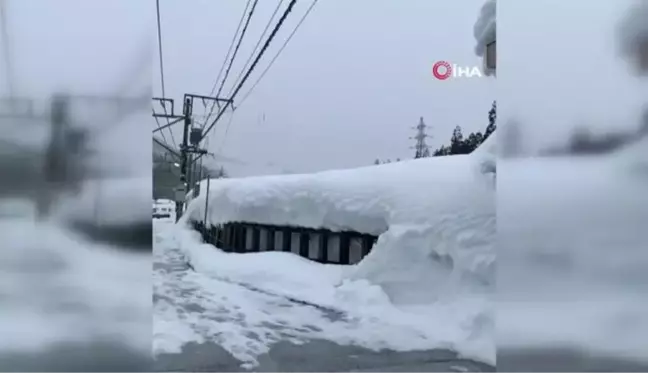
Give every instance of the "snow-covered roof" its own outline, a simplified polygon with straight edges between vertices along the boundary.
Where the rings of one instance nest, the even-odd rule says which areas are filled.
[[[458,209],[465,208],[487,190],[473,164],[475,157],[467,156],[452,156],[448,157],[435,157],[353,169],[329,171],[309,174],[281,175],[211,180],[209,222],[213,224],[235,221],[242,221],[262,224],[285,225],[330,229],[336,231],[350,230],[372,234],[380,234],[394,224],[425,224],[437,219],[438,214],[454,214]],[[205,191],[191,203],[187,214],[193,219],[203,220]]]
[[[474,26],[473,33],[476,40],[475,52],[479,57],[483,56],[486,50],[486,46],[490,43],[496,40],[496,0],[487,0],[482,7],[478,18]]]
[[[369,254],[345,273],[347,280],[367,281],[380,287],[394,304],[426,304],[440,299],[461,298],[481,299],[483,293],[494,284],[494,245],[496,233],[494,135],[477,150],[469,155],[425,158],[359,168],[315,173],[212,180],[209,190],[208,223],[247,222],[280,226],[296,226],[343,231],[347,230],[378,235],[378,240]],[[491,332],[485,329],[483,334],[471,336],[482,359],[493,360],[495,349]],[[181,223],[191,220],[204,221],[206,192],[204,186],[200,195],[190,203]],[[476,352],[462,348],[462,353]]]

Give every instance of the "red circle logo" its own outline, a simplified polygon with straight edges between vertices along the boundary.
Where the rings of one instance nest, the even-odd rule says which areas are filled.
[[[452,74],[452,68],[450,64],[448,62],[444,61],[438,61],[433,65],[432,72],[435,78],[439,80],[445,80],[449,78]]]

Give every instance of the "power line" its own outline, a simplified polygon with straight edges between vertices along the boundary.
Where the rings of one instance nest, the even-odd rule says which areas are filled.
[[[295,28],[275,55],[271,61],[258,78],[255,82],[251,88],[245,95],[238,104],[239,108],[247,98],[269,70],[295,34],[296,32],[314,7],[318,0],[314,0],[313,2],[299,22]]]
[[[181,157],[182,156],[175,151],[175,150],[170,148],[167,144],[160,141],[154,136],[153,137],[153,141],[159,145],[167,151],[172,155],[177,157],[179,160]]]
[[[219,88],[216,94],[217,98],[219,96],[223,89],[226,81],[228,77],[241,44],[245,35],[250,22],[252,16],[255,10],[258,0],[254,0],[254,3],[253,3],[242,30],[238,39],[238,41],[229,61],[228,65]],[[209,120],[213,112],[216,102],[213,102],[210,111],[206,120],[205,121],[205,125]]]
[[[284,12],[282,16],[277,23],[257,56],[245,75],[236,87],[229,99],[230,99],[230,106],[233,100],[247,80],[254,69],[267,49],[290,12],[291,12],[297,0],[291,0],[287,8]],[[214,120],[204,133],[209,132],[215,125],[220,118],[225,112],[229,105],[227,105],[221,109]]]
[[[158,37],[159,57],[160,71],[160,75],[162,95],[163,98],[166,98],[165,89],[165,83],[163,57],[162,39],[161,22],[160,7],[159,0],[156,0],[157,27]],[[168,127],[171,137],[174,148],[178,148],[174,138],[173,132],[170,127]],[[166,107],[163,102],[162,104],[165,115],[167,115],[167,111]],[[160,127],[159,121],[156,117],[156,123],[159,129]],[[169,121],[167,117],[167,126]]]
[[[252,0],[248,0],[246,3],[246,6],[242,14],[236,29],[229,46],[228,51],[212,88],[210,92],[210,96],[213,95],[216,90],[216,88],[225,69],[225,67],[234,47],[237,37],[245,19],[245,16],[250,6]]]
[[[224,76],[220,87],[215,96],[219,96],[229,75],[232,66],[238,52],[241,44],[245,35],[251,19],[256,7],[258,0],[254,0],[254,2],[246,20],[246,22],[240,35],[236,46],[232,55]]]
[[[235,114],[233,111],[226,125],[225,133],[224,134],[222,140],[218,149],[218,154],[221,154],[225,144],[229,130]]]
[[[254,47],[252,52],[248,58],[235,81],[234,86],[239,82],[245,71],[249,65],[257,50],[270,27],[275,17],[284,1],[285,0],[280,0],[274,10],[263,31]]]
[[[250,89],[241,100],[237,106],[240,107],[266,74],[282,52],[311,11],[314,7],[318,0],[314,0],[313,2],[289,36],[275,55],[271,61],[258,78]],[[229,129],[232,122],[231,117],[226,126],[226,129],[221,144],[221,148],[223,147],[226,140]]]
[[[210,96],[214,95],[223,72],[234,47],[236,39],[243,24],[245,17],[250,6],[252,0],[248,0],[246,3],[246,6],[242,14],[238,24],[235,32],[233,36],[225,58],[210,92]],[[210,112],[207,117],[203,125],[203,129],[207,123],[213,112],[214,106],[219,104],[217,102],[213,102]],[[219,110],[221,109],[220,104],[219,106]]]
[[[165,143],[168,144],[168,141],[167,141],[163,131],[159,122],[159,121],[158,117],[155,116],[155,112],[153,110],[154,118],[155,119],[158,129],[161,129],[161,130],[159,131]]]
[[[162,92],[162,97],[166,97],[165,90],[165,86],[163,56],[162,39],[161,22],[160,9],[159,0],[156,0],[157,25],[159,55],[160,73],[161,88]]]

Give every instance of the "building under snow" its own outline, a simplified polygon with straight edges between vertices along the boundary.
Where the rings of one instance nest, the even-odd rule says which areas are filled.
[[[496,0],[487,0],[482,7],[480,13],[473,30],[476,41],[475,51],[478,56],[482,57],[483,61],[483,67],[487,75],[496,75]]]
[[[485,69],[494,73],[496,72],[496,39],[494,34],[493,40],[489,42],[486,46],[486,50],[483,58],[484,64]]]

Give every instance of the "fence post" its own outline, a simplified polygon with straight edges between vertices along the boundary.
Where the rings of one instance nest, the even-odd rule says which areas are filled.
[[[299,235],[299,255],[305,258],[309,258],[309,249],[311,236],[310,235],[307,230],[302,230]]]
[[[350,250],[351,238],[348,232],[340,232],[339,250],[340,264],[350,264]]]
[[[205,195],[205,203],[204,222],[206,226],[207,224],[208,209],[209,203],[209,198],[210,182],[210,178],[208,173],[207,176],[207,184],[206,188],[207,188]]]
[[[319,253],[318,260],[323,263],[328,263],[328,247],[329,231],[326,230],[321,232],[319,239],[320,239],[319,244],[319,249],[320,249]]]

